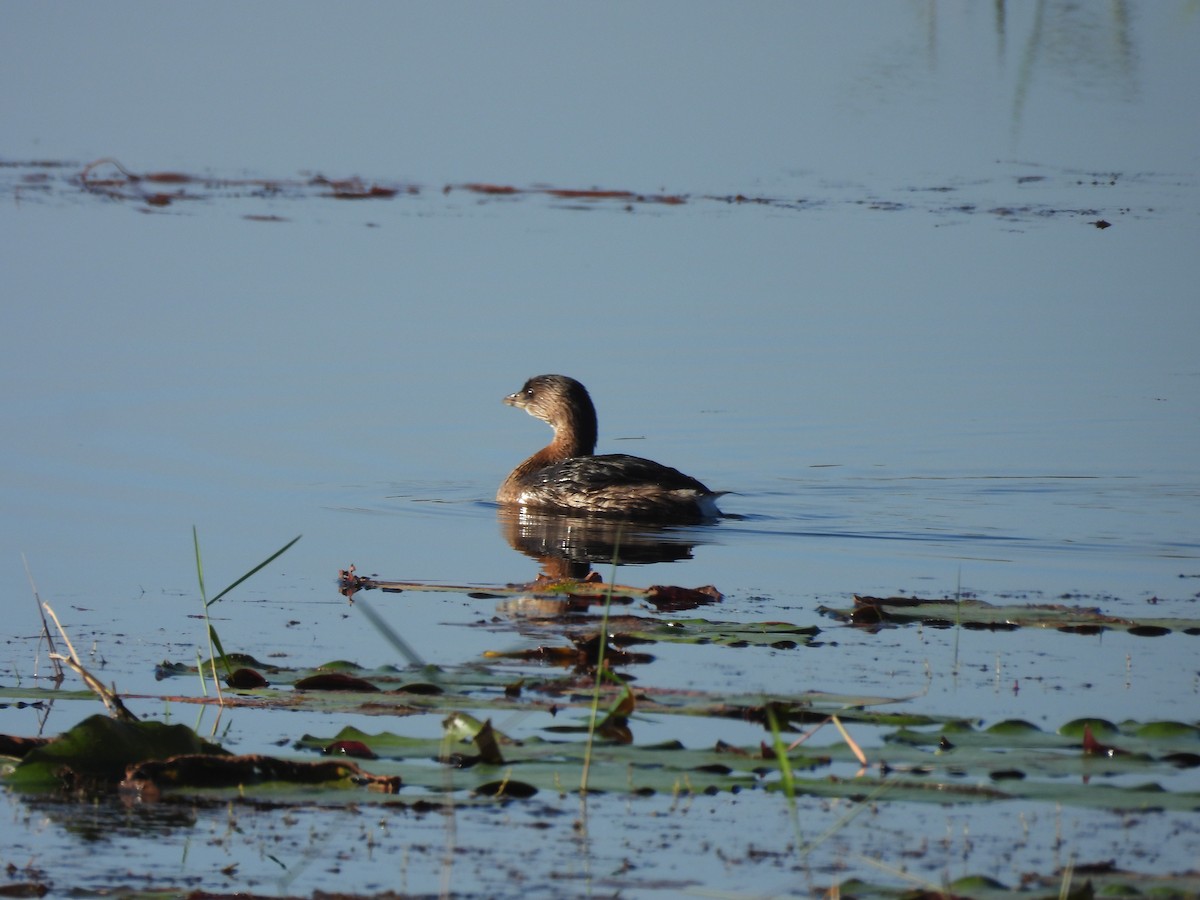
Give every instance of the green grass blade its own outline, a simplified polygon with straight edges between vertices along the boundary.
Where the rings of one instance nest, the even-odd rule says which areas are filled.
[[[211,599],[206,602],[206,606],[211,606],[220,600],[227,594],[243,582],[275,560],[301,539],[299,534],[269,557],[247,572]],[[197,560],[199,560],[199,552],[197,547]]]
[[[208,629],[210,643],[215,650],[214,656],[219,659],[227,675],[232,675],[233,670],[216,631],[214,626],[209,622]]]
[[[764,706],[772,739],[772,747],[779,765],[783,789],[789,804],[795,805],[795,779],[790,764],[787,748],[783,740],[774,708],[769,701]]]
[[[194,549],[200,593],[206,607],[207,606],[201,556],[198,540],[197,526],[193,525],[193,537]]]

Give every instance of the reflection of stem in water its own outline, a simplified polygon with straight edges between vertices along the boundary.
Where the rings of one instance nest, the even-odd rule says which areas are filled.
[[[584,868],[585,880],[590,877],[588,845],[588,829],[587,806],[588,780],[599,707],[601,681],[604,676],[605,653],[607,642],[609,617],[612,600],[612,586],[616,584],[616,575],[621,537],[621,527],[619,523],[615,530],[608,590],[606,591],[598,642],[595,677],[592,702],[580,785],[580,839],[582,843],[582,857]]]
[[[961,566],[959,566],[955,597],[955,614],[956,612],[954,646],[952,671],[956,677],[960,670],[959,655],[959,641],[962,629],[962,623],[961,619],[962,609],[961,582]]]
[[[997,40],[997,55],[998,61],[1002,64],[1005,58],[1006,52],[1006,4],[1005,0],[994,0],[995,24]]]
[[[1012,140],[1014,150],[1018,141],[1023,113],[1032,90],[1034,72],[1044,60],[1057,61],[1066,68],[1075,86],[1087,84],[1089,74],[1098,74],[1102,78],[1114,71],[1120,75],[1122,85],[1131,86],[1134,73],[1135,52],[1130,34],[1129,4],[1118,0],[1110,5],[1111,22],[1106,26],[1079,18],[1095,12],[1096,4],[1049,4],[1044,0],[1039,0],[1035,7],[1034,18],[1021,58],[1013,99]],[[1004,4],[998,1],[996,19],[999,45],[1003,56],[1005,32]],[[1130,96],[1130,89],[1117,92]]]
[[[605,594],[597,651],[596,668],[591,711],[588,726],[588,732],[581,779],[581,793],[586,795],[588,777],[599,707],[601,681],[604,675],[605,655],[610,611],[612,600],[612,587],[616,582],[616,573],[621,530],[619,524],[616,531],[608,589]]]
[[[1021,60],[1014,94],[1012,128],[1012,141],[1014,150],[1019,136],[1021,119],[1029,91],[1034,64],[1042,39],[1045,9],[1044,0],[1040,0],[1036,7],[1034,22]]]

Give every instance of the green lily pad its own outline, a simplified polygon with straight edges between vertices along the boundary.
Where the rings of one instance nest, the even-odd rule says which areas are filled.
[[[159,722],[125,722],[97,714],[87,718],[57,739],[28,753],[14,769],[7,781],[17,787],[37,788],[61,784],[64,769],[84,778],[115,782],[123,777],[127,766],[146,760],[163,758],[184,754],[224,754],[225,750],[200,738],[185,725],[169,725]]]
[[[732,647],[758,646],[779,649],[791,649],[810,642],[821,630],[815,626],[799,626],[783,622],[738,623],[717,622],[699,619],[645,620],[644,626],[613,634],[613,642],[619,644],[630,639],[647,642],[667,642],[689,644],[719,644]]]
[[[1005,630],[1027,627],[1053,628],[1065,633],[1096,634],[1108,629],[1123,630],[1135,635],[1150,637],[1176,632],[1192,635],[1200,634],[1200,619],[1126,619],[1103,614],[1099,609],[1050,604],[994,605],[978,599],[923,599],[912,597],[881,598],[855,595],[853,609],[818,606],[818,612],[848,624],[869,628],[919,623],[936,628],[954,627]]]

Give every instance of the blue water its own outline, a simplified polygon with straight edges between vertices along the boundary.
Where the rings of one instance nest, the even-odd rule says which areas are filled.
[[[1081,637],[1035,632],[953,635],[910,629],[865,636],[817,614],[857,593],[943,596],[964,590],[992,602],[1074,602],[1124,616],[1200,618],[1200,363],[1196,363],[1200,121],[1188,115],[1200,57],[1195,10],[1173,3],[695,7],[690,4],[488,7],[436,4],[331,11],[322,5],[6,7],[0,32],[3,125],[0,283],[4,290],[0,465],[0,607],[7,623],[0,682],[28,681],[46,666],[32,639],[39,626],[25,569],[122,690],[158,694],[152,666],[162,658],[191,661],[201,643],[191,526],[199,528],[210,594],[297,534],[302,542],[217,608],[226,644],[279,649],[303,664],[349,656],[368,666],[395,661],[395,654],[333,590],[336,572],[350,563],[383,578],[481,584],[530,580],[539,566],[506,542],[491,497],[507,471],[550,437],[545,426],[499,402],[532,374],[563,371],[588,384],[600,412],[601,450],[651,456],[729,492],[722,506],[739,517],[681,532],[691,559],[622,569],[622,582],[718,586],[727,596],[711,617],[821,624],[827,645],[796,653],[664,648],[643,681],[720,690],[816,689],[919,696],[910,708],[1056,726],[1078,715],[1196,720],[1195,638]],[[75,176],[102,156],[133,170],[305,184],[311,173],[414,189],[389,200],[337,201],[305,186],[275,193],[189,183],[194,198],[159,207],[82,191]],[[461,627],[494,614],[491,602],[433,593],[373,601],[431,661],[455,665],[520,637]],[[471,192],[469,182],[678,195],[681,205]],[[0,731],[33,733],[33,712],[0,709]],[[76,720],[72,707],[45,725],[53,733]],[[255,745],[254,721],[233,728]]]

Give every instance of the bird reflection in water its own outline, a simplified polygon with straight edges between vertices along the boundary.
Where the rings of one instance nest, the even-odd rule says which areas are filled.
[[[539,562],[546,577],[567,580],[584,580],[593,566],[609,564],[636,565],[678,561],[692,558],[694,547],[701,542],[694,531],[683,532],[676,528],[599,516],[582,516],[553,511],[548,512],[520,506],[503,506],[498,509],[498,518],[503,535],[513,548]]]
[[[642,565],[691,559],[696,545],[706,542],[697,535],[696,530],[599,516],[583,516],[505,504],[498,507],[497,516],[502,534],[513,548],[537,561],[541,565],[538,582],[602,582],[602,574],[593,570],[593,566],[619,565]],[[540,603],[533,598],[522,598],[522,608],[532,605],[538,608],[525,610],[526,614],[540,615],[585,610],[590,601],[585,598],[566,605],[560,600],[548,600]],[[699,592],[663,588],[663,592],[678,591],[669,605],[671,609],[694,608],[702,603],[712,602],[713,597]],[[661,609],[664,605],[647,598]]]

